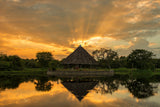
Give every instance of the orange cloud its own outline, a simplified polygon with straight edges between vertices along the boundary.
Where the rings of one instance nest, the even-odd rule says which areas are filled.
[[[64,52],[64,48],[67,52],[72,52],[72,50],[73,49],[62,46],[57,45],[53,43],[51,44],[40,43],[29,40],[30,39],[16,38],[15,37],[8,39],[8,37],[7,36],[3,36],[1,39],[3,42],[1,49],[4,50],[1,52],[6,53],[12,55],[16,55],[14,54],[21,56],[19,57],[28,58],[35,58],[37,52],[46,51],[52,52],[51,53],[55,56],[53,57],[60,58],[62,57],[58,57],[58,55],[62,55],[66,56],[66,54],[68,53]]]

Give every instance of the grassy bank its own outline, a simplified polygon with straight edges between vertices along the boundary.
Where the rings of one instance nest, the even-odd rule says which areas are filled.
[[[147,76],[145,77],[149,76],[160,75],[160,69],[156,69],[155,71],[147,70],[141,70],[135,69],[121,68],[117,68],[119,69],[114,69],[115,73],[116,74],[123,75],[127,75],[140,76]]]
[[[92,69],[86,68],[74,69],[67,69],[59,68],[55,71],[98,71],[96,72],[101,71],[111,71],[108,69],[94,69],[90,68]]]
[[[46,73],[48,69],[46,68],[26,68],[20,71],[0,71],[0,75],[46,75]]]

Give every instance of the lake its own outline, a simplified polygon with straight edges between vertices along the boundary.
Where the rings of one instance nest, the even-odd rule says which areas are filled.
[[[16,75],[12,76],[0,76],[0,106],[3,107],[60,107],[115,107],[160,107],[160,76],[146,77],[148,78],[133,77],[126,75],[118,75],[102,77],[59,77],[37,76],[20,76]]]

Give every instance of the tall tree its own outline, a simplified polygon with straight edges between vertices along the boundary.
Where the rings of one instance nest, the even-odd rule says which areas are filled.
[[[53,60],[52,54],[49,52],[39,52],[39,54],[38,52],[36,56],[38,61],[42,67],[48,67],[49,62],[52,60]]]
[[[110,69],[111,69],[111,63],[118,58],[118,56],[117,52],[114,51],[110,49],[101,48],[100,50],[96,50],[92,52],[92,54],[96,60],[97,59],[99,61],[101,66],[106,67]]]
[[[7,61],[8,60],[8,56],[5,54],[0,54],[0,61]]]
[[[23,61],[25,65],[25,67],[30,68],[39,68],[40,67],[38,62],[34,59],[23,59]]]
[[[23,64],[22,60],[19,56],[15,55],[11,56],[8,56],[8,59],[11,63],[11,68],[14,70],[22,70],[23,68]]]
[[[18,56],[16,55],[8,56],[4,54],[0,54],[0,70],[22,70],[23,68],[23,64],[22,59]]]
[[[58,68],[60,66],[60,62],[57,60],[53,60],[49,62],[49,70],[53,71],[57,69],[55,68]]]
[[[127,67],[127,57],[125,56],[121,56],[119,59],[120,68],[121,67]]]
[[[144,69],[153,69],[154,67],[152,57],[154,56],[153,52],[142,49],[137,49],[135,50],[134,50],[130,53],[132,54],[129,54],[127,58],[128,66],[133,68]]]

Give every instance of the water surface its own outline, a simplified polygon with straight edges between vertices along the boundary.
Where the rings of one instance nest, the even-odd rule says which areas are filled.
[[[90,107],[106,107],[104,106],[111,107],[160,107],[160,77],[156,76],[148,78],[132,78],[126,75],[126,76],[115,75],[111,77],[74,77],[53,77],[41,76],[35,77],[21,76],[0,76],[0,106],[5,107],[45,107],[76,107]]]

